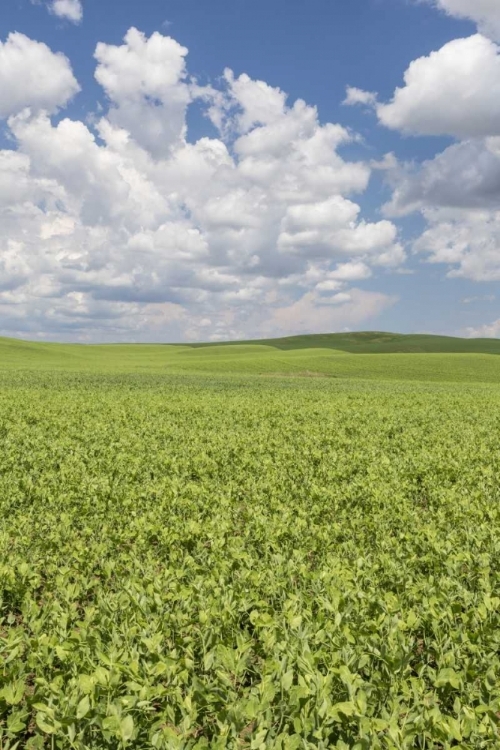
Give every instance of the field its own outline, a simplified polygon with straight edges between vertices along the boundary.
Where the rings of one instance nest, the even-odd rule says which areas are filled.
[[[495,349],[449,353],[356,354],[324,345],[286,349],[268,343],[212,347],[136,346],[82,347],[0,341],[0,749],[50,749],[333,748],[345,750],[478,749],[500,747],[500,362]]]

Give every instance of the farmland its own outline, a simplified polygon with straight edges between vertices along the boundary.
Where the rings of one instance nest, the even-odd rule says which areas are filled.
[[[316,341],[281,347],[266,343],[200,347],[149,346],[81,347],[0,340],[0,748],[124,749],[129,748],[337,748],[344,750],[468,749],[500,747],[500,360],[492,344],[471,354],[465,344],[446,344],[445,353],[425,353],[422,342],[398,345],[389,352],[357,354]],[[420,354],[403,349],[419,345]]]

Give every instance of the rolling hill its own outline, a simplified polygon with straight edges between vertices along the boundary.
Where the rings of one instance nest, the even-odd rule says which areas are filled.
[[[467,339],[455,337],[421,334],[400,334],[384,332],[355,332],[353,333],[335,333],[302,335],[273,339],[266,339],[243,342],[217,342],[217,344],[203,343],[190,345],[196,347],[219,346],[233,346],[237,344],[257,344],[270,346],[282,350],[305,349],[313,348],[332,349],[352,353],[465,353],[500,354],[500,339]]]
[[[195,375],[199,374],[316,377],[376,380],[402,380],[499,383],[500,376],[500,341],[492,339],[469,339],[424,335],[406,335],[378,332],[324,334],[245,342],[226,342],[191,344],[115,344],[93,345],[32,342],[0,337],[0,371],[99,373],[132,373],[148,375]]]

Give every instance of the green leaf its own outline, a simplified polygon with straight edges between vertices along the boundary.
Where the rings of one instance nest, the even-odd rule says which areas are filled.
[[[95,685],[94,679],[90,676],[85,674],[80,674],[78,677],[78,684],[81,691],[86,694],[90,694],[93,692]]]
[[[57,730],[56,724],[49,723],[47,715],[42,713],[38,712],[36,716],[36,724],[44,733],[49,734],[54,734]]]
[[[460,688],[461,682],[460,675],[455,672],[452,668],[445,668],[440,671],[434,683],[437,688],[443,687],[450,686],[456,689]]]
[[[349,701],[350,702],[342,702],[335,704],[329,711],[330,716],[335,716],[339,714],[343,714],[344,716],[349,717],[353,716],[356,712],[356,708],[353,702]]]
[[[7,719],[7,730],[11,733],[15,734],[24,731],[26,727],[26,721],[28,714],[24,711],[17,711],[10,714]]]
[[[285,692],[288,692],[293,683],[294,678],[294,674],[293,670],[289,670],[289,671],[285,673],[281,679],[281,683],[282,687]]]
[[[460,723],[458,720],[453,717],[447,717],[447,723],[449,724],[451,736],[456,740],[460,742],[462,741],[462,735]]]
[[[42,713],[47,715],[51,717],[54,717],[54,712],[53,708],[50,707],[43,703],[35,703],[34,705],[33,703],[33,708]]]
[[[122,739],[125,742],[129,741],[132,737],[134,732],[134,722],[132,716],[128,715],[121,721],[120,726],[121,733]]]
[[[377,718],[372,720],[372,725],[373,727],[376,732],[381,732],[386,731],[389,726],[389,722],[383,719]]]
[[[90,701],[88,696],[81,699],[77,707],[76,715],[77,719],[81,719],[86,716],[90,709]]]
[[[352,684],[353,680],[353,676],[349,669],[346,665],[342,665],[339,670],[339,676],[343,683],[349,686]]]
[[[360,690],[356,695],[356,701],[360,714],[363,715],[366,713],[367,707],[367,697],[364,691]]]
[[[1,692],[2,696],[9,705],[17,705],[21,702],[24,695],[25,687],[25,683],[21,680],[13,682],[3,688]]]

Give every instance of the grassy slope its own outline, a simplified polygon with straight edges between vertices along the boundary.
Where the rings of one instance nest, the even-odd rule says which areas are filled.
[[[398,334],[382,332],[356,332],[351,333],[317,334],[296,336],[273,339],[257,340],[250,343],[270,346],[282,350],[306,349],[311,348],[334,349],[354,353],[469,353],[500,354],[500,339],[465,339],[453,337],[428,335],[424,334]],[[234,346],[236,342],[225,342],[216,346]],[[199,347],[215,346],[213,344],[202,343],[193,345]]]
[[[401,336],[393,334],[362,333],[358,334],[336,334],[280,339],[270,343],[221,344],[205,346],[157,345],[109,345],[95,346],[37,343],[0,338],[0,370],[74,371],[97,372],[250,374],[268,376],[291,375],[307,377],[359,378],[374,380],[409,380],[463,382],[500,382],[500,357],[494,356],[500,349],[500,340],[467,340],[426,336]],[[358,353],[372,352],[370,357],[358,357]]]

